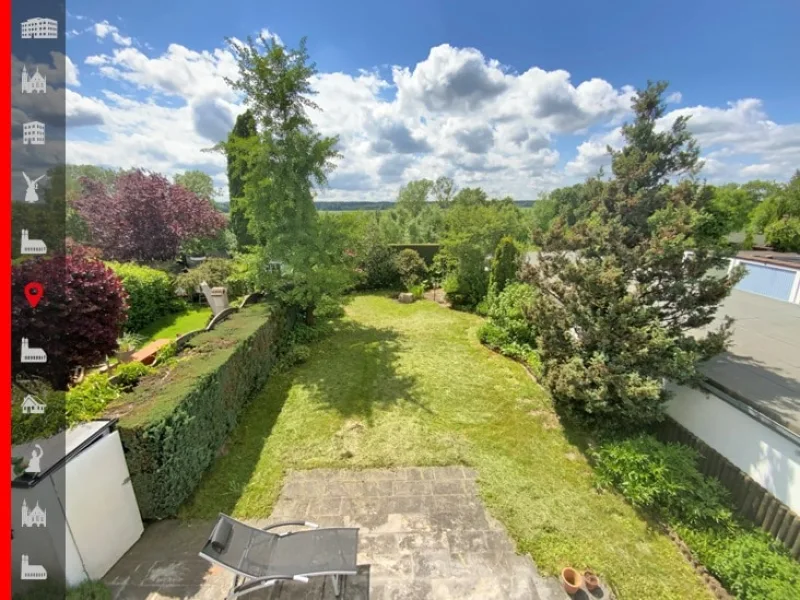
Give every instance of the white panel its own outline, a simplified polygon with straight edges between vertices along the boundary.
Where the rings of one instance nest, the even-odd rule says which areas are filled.
[[[98,579],[104,576],[108,571],[140,537],[143,531],[143,525],[133,489],[129,479],[129,474],[118,432],[116,431],[98,441],[67,464],[66,481],[66,511],[68,523],[85,571],[91,579]],[[68,565],[68,571],[73,571],[74,566]]]
[[[670,385],[670,389],[676,393],[667,406],[667,414],[746,473],[795,512],[800,514],[800,447],[714,395],[703,391],[681,386]]]

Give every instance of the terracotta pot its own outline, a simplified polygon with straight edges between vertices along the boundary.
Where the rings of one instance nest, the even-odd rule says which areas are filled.
[[[561,573],[561,583],[565,590],[569,594],[574,594],[581,588],[582,582],[582,576],[574,569],[570,567],[565,567]]]
[[[586,570],[583,576],[587,589],[590,591],[594,590],[599,587],[599,580],[597,576],[590,570]]]

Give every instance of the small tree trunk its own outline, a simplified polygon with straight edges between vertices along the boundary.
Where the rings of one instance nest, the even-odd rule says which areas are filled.
[[[315,323],[316,319],[314,313],[315,306],[310,306],[306,308],[305,315],[305,324],[312,327]]]

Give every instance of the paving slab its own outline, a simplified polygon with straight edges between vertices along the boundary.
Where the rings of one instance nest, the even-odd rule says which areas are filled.
[[[271,516],[248,522],[260,527],[289,518],[310,519],[324,526],[359,526],[359,574],[345,579],[340,598],[347,600],[409,600],[420,599],[461,600],[561,600],[568,598],[554,578],[542,578],[529,556],[516,555],[514,543],[499,522],[489,516],[477,493],[476,471],[459,466],[435,468],[378,469],[357,471],[322,469],[289,473]],[[114,600],[225,599],[234,577],[222,568],[210,565],[197,555],[213,525],[213,521],[189,521],[167,520],[150,525],[138,543],[115,565],[105,578],[112,590]],[[330,578],[316,577],[307,583],[283,582],[271,588],[246,595],[248,600],[326,600],[335,598]]]

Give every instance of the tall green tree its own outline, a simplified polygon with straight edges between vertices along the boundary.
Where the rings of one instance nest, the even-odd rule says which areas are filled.
[[[427,179],[422,179],[409,182],[400,189],[397,200],[396,205],[397,210],[407,213],[412,218],[418,216],[426,206],[430,194],[434,187],[434,182]]]
[[[565,228],[550,228],[538,263],[527,268],[525,278],[544,293],[538,294],[531,314],[543,362],[545,381],[558,407],[595,427],[624,428],[644,425],[659,419],[668,396],[663,383],[666,378],[682,383],[697,380],[699,363],[724,349],[731,325],[727,321],[709,333],[695,337],[689,332],[712,324],[717,307],[741,276],[739,269],[723,277],[730,250],[718,237],[697,234],[711,191],[697,181],[698,149],[682,117],[665,130],[656,129],[656,123],[665,113],[665,83],[655,83],[638,92],[633,101],[634,121],[623,126],[626,147],[612,154],[613,176],[607,185],[597,186],[590,180],[588,184],[595,192],[580,219],[569,230],[569,240]]]
[[[510,235],[502,238],[498,244],[493,256],[491,267],[489,285],[490,294],[497,295],[501,293],[507,285],[515,281],[520,265],[521,253],[517,243]]]
[[[197,196],[206,200],[216,207],[216,199],[218,192],[214,186],[213,179],[205,172],[198,170],[190,170],[174,175],[173,182],[195,193]]]
[[[453,179],[445,176],[439,176],[433,184],[433,194],[436,201],[441,208],[448,208],[456,193],[456,187]]]
[[[230,227],[236,238],[238,246],[242,248],[252,245],[255,241],[248,229],[248,219],[245,213],[244,200],[244,184],[248,166],[247,158],[253,150],[253,146],[257,143],[257,132],[255,119],[252,110],[249,109],[237,117],[233,128],[224,146],[227,162],[227,174],[229,187],[230,217]]]
[[[257,125],[257,142],[250,147],[246,155],[247,169],[244,183],[243,206],[249,222],[248,229],[255,239],[264,262],[277,261],[283,265],[283,275],[288,285],[277,288],[286,300],[305,308],[310,319],[317,301],[326,294],[336,296],[348,285],[348,272],[343,262],[345,240],[338,229],[327,221],[320,221],[314,203],[315,187],[324,185],[338,155],[335,148],[338,138],[322,136],[315,128],[306,111],[318,108],[312,100],[314,93],[310,81],[317,71],[308,54],[304,38],[296,49],[290,49],[262,35],[258,40],[248,39],[246,43],[230,40],[230,46],[239,66],[239,79],[227,82],[242,93]]]

